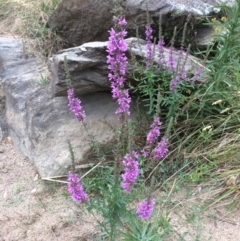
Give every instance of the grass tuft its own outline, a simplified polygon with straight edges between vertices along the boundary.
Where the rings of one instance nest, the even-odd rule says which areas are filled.
[[[49,28],[47,26],[48,19],[50,15],[54,10],[58,4],[59,4],[60,0],[43,0],[39,1],[31,0],[0,0],[0,23],[1,35],[7,35],[11,34],[12,36],[22,38],[28,48],[26,48],[28,54],[32,53],[36,56],[41,58],[45,58],[51,56],[51,54],[62,48],[65,42],[54,32]]]

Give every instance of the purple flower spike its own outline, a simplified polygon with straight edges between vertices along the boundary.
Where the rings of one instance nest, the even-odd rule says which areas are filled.
[[[128,90],[122,90],[120,94],[120,98],[118,98],[118,101],[119,107],[116,111],[115,113],[118,114],[123,113],[127,113],[125,114],[130,115],[130,107],[131,97],[130,99]]]
[[[83,123],[86,116],[85,113],[86,112],[82,109],[81,102],[78,98],[74,98],[74,89],[70,89],[67,91],[68,97],[68,105],[70,110],[75,116],[78,120],[78,121]]]
[[[69,171],[68,182],[68,192],[70,193],[73,200],[78,203],[89,202],[88,195],[84,192],[83,187],[80,183],[80,178],[76,175],[70,172]]]
[[[125,168],[125,171],[123,175],[122,173],[122,179],[123,179],[122,183],[122,187],[123,187],[125,193],[130,193],[132,187],[136,181],[137,178],[140,172],[139,168],[139,164],[137,160],[138,158],[138,153],[134,151],[133,150],[131,155],[129,154],[125,155],[125,156],[122,162]]]
[[[143,149],[142,148],[141,153],[144,158],[147,158],[149,155],[149,151],[145,149]]]
[[[138,216],[142,219],[149,219],[151,216],[154,209],[155,201],[153,198],[148,198],[148,199],[140,203],[138,208],[137,211]]]
[[[174,72],[174,71],[176,68],[176,61],[173,54],[173,49],[172,45],[169,49],[169,53],[168,66],[170,69],[170,70]]]
[[[108,77],[111,83],[112,95],[113,99],[117,99],[119,106],[115,114],[121,114],[126,113],[124,114],[130,115],[130,105],[131,99],[129,96],[128,90],[124,90],[124,83],[126,79],[125,77],[126,73],[127,62],[127,58],[125,53],[128,47],[126,42],[123,38],[127,35],[127,31],[122,27],[127,24],[125,18],[119,16],[118,23],[119,27],[121,28],[121,32],[116,32],[113,28],[109,31],[110,35],[108,42],[107,50],[108,54],[107,58],[108,68],[110,71]]]
[[[164,40],[159,40],[157,45],[159,52],[158,68],[158,71],[163,70],[165,70],[163,69],[167,66],[166,65],[164,54],[164,47],[165,43]]]
[[[152,42],[151,42],[153,38],[152,34],[153,30],[152,30],[151,26],[147,25],[146,28],[145,32],[146,36],[147,45],[146,46],[147,51],[146,56],[146,68],[149,69],[151,68],[154,56],[153,47],[153,46]]]
[[[158,160],[159,160],[165,156],[167,154],[168,150],[167,141],[164,139],[162,139],[158,144],[156,148],[153,151],[153,159],[157,161]]]
[[[126,20],[124,19],[126,18],[120,17],[119,17],[118,21],[118,25],[121,26],[123,26],[127,24]]]
[[[157,139],[160,135],[160,129],[159,129],[162,123],[160,121],[159,117],[154,117],[154,120],[151,126],[151,130],[149,132],[147,136],[147,145],[151,145],[154,144]]]

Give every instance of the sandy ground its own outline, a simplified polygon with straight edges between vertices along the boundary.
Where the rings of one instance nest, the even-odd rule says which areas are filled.
[[[0,241],[19,241],[24,240],[29,241],[84,240],[88,240],[83,238],[76,238],[78,237],[91,234],[93,230],[91,219],[89,224],[86,216],[81,207],[76,205],[71,201],[67,192],[66,185],[61,185],[54,183],[45,183],[37,178],[37,174],[32,164],[23,156],[14,150],[10,138],[6,138],[0,145]]]

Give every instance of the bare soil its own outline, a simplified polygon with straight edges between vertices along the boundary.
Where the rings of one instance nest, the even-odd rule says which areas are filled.
[[[81,207],[76,205],[71,201],[67,192],[66,185],[61,185],[54,183],[44,183],[44,181],[38,179],[38,175],[34,168],[33,164],[28,161],[24,156],[15,151],[10,138],[6,138],[0,145],[0,241],[19,241],[24,240],[29,241],[84,240],[83,238],[79,239],[80,236],[89,236],[93,230],[93,223],[90,217],[85,215]]]

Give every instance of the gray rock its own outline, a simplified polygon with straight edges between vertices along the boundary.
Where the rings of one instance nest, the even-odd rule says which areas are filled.
[[[65,174],[71,164],[70,155],[66,141],[70,140],[73,146],[77,163],[81,163],[85,154],[90,148],[89,139],[81,124],[77,121],[69,110],[67,104],[67,97],[52,98],[51,93],[50,86],[43,87],[35,84],[32,80],[39,78],[41,73],[44,76],[48,74],[47,68],[42,63],[31,57],[26,58],[22,49],[21,41],[16,39],[6,39],[0,38],[0,61],[3,68],[0,69],[1,80],[6,98],[6,119],[9,126],[9,131],[15,147],[22,153],[29,158],[30,161],[34,162],[40,176],[44,177]],[[89,128],[90,133],[101,143],[105,143],[111,140],[114,134],[113,128],[120,124],[114,113],[117,107],[116,103],[112,99],[110,94],[98,93],[86,95],[81,97],[82,104],[87,116],[86,123]]]
[[[52,29],[56,29],[59,34],[72,45],[77,45],[82,44],[86,42],[93,41],[101,41],[106,40],[107,31],[111,28],[112,24],[111,17],[112,19],[112,12],[114,4],[114,0],[72,0],[68,1],[69,0],[61,2],[56,10],[52,15],[48,23]]]
[[[87,42],[94,41],[106,41],[108,37],[108,30],[112,27],[113,9],[115,0],[62,0],[57,9],[53,13],[48,23],[51,28],[58,31],[59,34],[73,46],[80,45]],[[220,9],[214,8],[220,4],[224,3],[232,7],[236,0],[154,0],[148,1],[147,6],[145,0],[123,0],[121,3],[122,11],[128,21],[127,29],[131,37],[136,36],[136,27],[139,28],[140,37],[143,37],[144,32],[144,28],[146,24],[146,10],[148,7],[151,24],[157,28],[159,15],[162,14],[163,18],[162,26],[172,31],[174,26],[177,25],[182,28],[188,15],[197,16],[209,16]]]
[[[71,83],[75,90],[77,94],[82,94],[106,90],[110,90],[109,79],[108,81],[107,75],[108,71],[106,61],[106,50],[107,42],[94,42],[90,43],[84,44],[82,46],[63,50],[58,53],[51,58],[51,68],[53,79],[51,84],[52,88],[52,96],[59,96],[66,95],[66,89],[68,88],[68,84],[66,80],[66,73],[64,65],[64,60],[66,57],[68,69],[70,75]]]
[[[66,91],[68,87],[68,84],[66,80],[66,72],[64,66],[64,60],[66,57],[71,82],[77,94],[82,94],[101,91],[110,91],[110,83],[108,79],[108,70],[106,60],[107,50],[107,42],[92,42],[83,44],[79,47],[71,48],[63,50],[51,58],[51,68],[53,79],[51,88],[52,88],[52,96],[59,96],[66,95]],[[143,40],[139,40],[136,38],[125,39],[129,47],[127,52],[128,60],[127,70],[128,69],[127,79],[131,82],[133,71],[136,72],[135,59],[144,59],[146,55],[146,42]],[[189,54],[185,66],[185,71],[193,71],[198,66],[199,60]],[[164,58],[165,60],[169,59],[169,49],[164,48]],[[156,63],[159,61],[159,54],[156,50],[154,59]],[[179,58],[179,51],[174,51],[174,57],[177,61]]]
[[[207,47],[211,46],[214,42],[214,30],[212,26],[203,26],[196,29],[197,34],[196,37],[196,39],[197,45],[199,49],[207,49]]]

